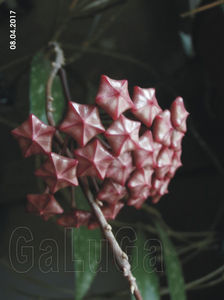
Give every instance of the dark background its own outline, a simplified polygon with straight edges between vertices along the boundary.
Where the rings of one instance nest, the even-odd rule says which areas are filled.
[[[57,37],[64,51],[67,62],[66,68],[72,95],[74,101],[93,102],[101,73],[115,79],[128,78],[131,93],[134,85],[156,88],[158,102],[163,109],[168,108],[176,96],[182,96],[190,115],[188,122],[188,131],[183,143],[183,167],[179,170],[169,186],[169,194],[163,197],[157,207],[170,227],[178,231],[192,231],[217,230],[217,240],[206,248],[197,252],[188,262],[183,264],[186,283],[210,272],[222,264],[224,260],[223,226],[224,212],[223,185],[224,168],[223,153],[224,70],[224,7],[220,6],[187,18],[181,18],[179,14],[211,1],[181,0],[164,1],[156,0],[100,1],[107,3],[89,10],[87,4],[92,2],[80,0],[71,20],[67,22],[65,31],[59,35],[59,31],[68,13],[67,1],[58,0],[42,1],[15,0],[2,3],[0,7],[0,132],[1,139],[0,156],[1,161],[0,214],[0,247],[1,262],[0,299],[42,299],[32,295],[44,295],[50,299],[68,299],[66,292],[52,287],[53,285],[73,291],[73,276],[63,271],[64,243],[64,234],[53,222],[46,223],[39,218],[25,213],[25,195],[37,188],[33,172],[35,163],[33,159],[23,160],[17,144],[10,135],[10,130],[26,119],[29,112],[29,75],[31,58],[51,40]],[[33,233],[33,244],[35,252],[35,264],[25,277],[8,269],[10,236],[17,226],[27,226]],[[41,251],[39,247],[44,237],[56,240],[59,246],[59,272],[43,274],[39,274],[37,261]],[[100,273],[94,281],[93,293],[122,289],[125,285],[121,276],[116,273],[111,265],[111,271],[106,275]],[[220,300],[224,298],[223,283],[212,288],[188,292],[188,299],[213,299]],[[9,8],[17,10],[17,50],[9,51]],[[133,221],[141,218],[141,213],[128,208],[119,215],[120,220],[127,212]]]

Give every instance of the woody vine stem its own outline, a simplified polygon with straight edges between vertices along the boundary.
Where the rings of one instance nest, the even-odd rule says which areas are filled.
[[[141,300],[143,299],[137,285],[136,280],[131,271],[131,267],[129,262],[128,257],[122,250],[119,245],[112,231],[112,227],[108,223],[105,218],[101,210],[100,206],[100,202],[94,199],[93,195],[90,189],[87,177],[79,178],[80,185],[97,220],[103,233],[109,244],[116,260],[125,277],[126,277],[129,283],[131,292],[135,297],[136,300]],[[46,85],[46,113],[49,125],[55,126],[52,103],[53,102],[52,89],[53,82],[56,75],[59,74],[64,91],[65,96],[68,101],[70,100],[70,95],[65,72],[62,68],[64,64],[64,57],[63,52],[59,45],[55,42],[51,42],[49,46],[53,47],[55,54],[55,59],[52,64],[52,68]],[[63,138],[57,130],[56,136],[58,143],[63,146],[64,142]],[[67,156],[72,157],[74,156],[67,147],[66,152]]]

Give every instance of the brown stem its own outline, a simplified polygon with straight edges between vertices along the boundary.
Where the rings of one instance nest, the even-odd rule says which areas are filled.
[[[57,42],[52,42],[48,45],[53,47],[56,55],[55,62],[52,62],[52,68],[46,84],[46,114],[49,125],[53,126],[57,125],[55,123],[53,114],[54,110],[52,104],[53,103],[52,88],[53,82],[58,72],[62,67],[64,64],[64,57],[63,52]],[[58,131],[56,131],[55,136],[60,144],[61,144],[63,147],[64,143],[63,139]]]
[[[204,5],[192,10],[181,14],[180,16],[183,18],[190,16],[191,16],[198,13],[215,7],[220,5],[224,3],[224,0],[218,0],[220,1],[216,1],[209,4]]]
[[[46,111],[48,122],[51,126],[55,126],[55,123],[53,114],[54,110],[52,104],[53,103],[52,88],[53,82],[57,73],[58,73],[63,83],[63,87],[66,97],[70,98],[70,95],[68,87],[66,78],[66,74],[63,68],[62,67],[64,64],[64,57],[63,52],[60,47],[56,42],[52,42],[48,45],[54,47],[54,49],[56,57],[55,62],[52,63],[52,69],[48,78],[47,84],[46,87]],[[68,142],[68,138],[64,141],[59,132],[57,130],[55,134],[55,135],[59,143],[63,148],[62,149],[62,153],[65,153],[64,152],[69,155],[68,156],[72,157],[72,153],[68,152],[68,148],[67,146]],[[71,187],[71,204],[74,209],[76,207],[75,196],[74,187]]]
[[[105,237],[109,243],[115,258],[124,275],[129,282],[130,286],[130,290],[137,300],[143,300],[137,285],[136,280],[132,273],[130,264],[128,260],[128,256],[123,252],[113,234],[112,229],[105,218],[99,206],[95,200],[90,190],[87,178],[84,177],[79,179],[80,184],[94,214]],[[64,63],[64,58],[63,53],[58,44],[54,42],[50,45],[54,46],[54,50],[56,55],[55,63],[52,63],[52,69],[47,82],[46,89],[46,108],[47,118],[50,125],[55,126],[55,121],[54,121],[52,104],[53,100],[52,93],[52,86],[54,79],[56,75],[59,71]],[[60,75],[61,80],[67,100],[69,100],[67,95],[70,95],[65,75],[65,72]],[[55,135],[58,141],[63,147],[64,141],[59,132],[57,130]],[[69,157],[73,157],[73,155],[67,146],[66,153]]]
[[[71,101],[71,97],[70,92],[68,85],[67,76],[65,70],[62,68],[60,68],[58,72],[60,79],[62,83],[63,90],[66,98],[69,101]]]
[[[214,277],[223,273],[224,271],[224,266],[222,266],[220,267],[214,271],[200,278],[186,284],[185,286],[186,290],[195,289],[197,288],[195,287],[200,287],[201,284],[203,284],[209,280],[214,278]],[[161,290],[161,295],[164,295],[169,294],[169,289],[167,288],[165,288]],[[223,278],[223,275],[222,276]]]
[[[132,292],[137,300],[142,300],[142,297],[136,283],[136,280],[131,271],[131,267],[129,262],[128,260],[128,256],[123,252],[113,234],[111,226],[109,225],[102,212],[100,208],[96,202],[89,188],[87,178],[83,177],[84,178],[80,178],[80,184],[87,199],[95,215],[103,233],[105,237],[109,243],[110,246],[118,264],[124,275],[127,279],[129,281],[130,287],[131,292]]]
[[[64,64],[64,58],[62,50],[56,42],[53,42],[49,43],[49,46],[53,46],[55,52],[56,58],[54,62],[52,62],[52,68],[49,76],[48,79],[46,87],[46,112],[48,121],[50,125],[55,126],[55,123],[53,115],[54,110],[52,105],[54,98],[53,100],[52,91],[52,87],[54,79],[58,72]]]

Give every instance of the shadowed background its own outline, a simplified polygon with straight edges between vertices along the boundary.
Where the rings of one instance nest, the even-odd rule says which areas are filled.
[[[1,292],[0,299],[32,299],[33,295],[45,296],[49,299],[63,299],[72,298],[73,278],[71,274],[64,272],[64,233],[52,222],[46,223],[39,218],[25,213],[26,193],[37,191],[37,185],[33,172],[35,165],[34,159],[24,160],[16,143],[10,135],[10,130],[26,119],[29,112],[29,76],[31,59],[38,51],[46,46],[50,40],[58,39],[64,51],[67,63],[66,68],[72,96],[72,100],[84,103],[93,103],[101,73],[115,79],[127,78],[131,94],[134,85],[156,88],[158,102],[163,109],[168,108],[176,96],[182,96],[190,115],[188,122],[188,132],[183,142],[183,167],[179,170],[169,186],[169,194],[163,197],[157,207],[170,227],[176,230],[193,232],[213,229],[217,231],[218,239],[201,252],[199,248],[187,263],[183,264],[185,279],[188,282],[205,274],[223,263],[224,258],[223,239],[223,217],[224,213],[223,190],[224,167],[223,156],[224,146],[222,142],[224,126],[223,119],[224,101],[224,41],[223,37],[224,23],[224,9],[221,5],[197,14],[193,17],[181,18],[180,14],[210,1],[186,0],[181,1],[143,0],[98,1],[98,5],[91,7],[91,1],[81,1],[72,15],[68,20],[68,6],[63,0],[37,1],[4,1],[0,6],[0,118],[1,154],[0,221],[1,245],[0,252],[2,263],[0,267],[1,277]],[[26,279],[7,268],[10,235],[17,226],[26,226],[32,230],[35,262]],[[59,272],[43,274],[38,271],[38,261],[41,250],[39,246],[43,238],[54,239],[59,247]],[[98,273],[90,293],[108,292],[125,288],[126,283],[111,262],[109,274]],[[223,284],[208,289],[188,292],[188,299],[223,299]],[[17,10],[17,50],[9,51],[9,8]],[[120,220],[128,219],[133,222],[145,217],[142,212],[126,207],[119,215]],[[49,288],[56,284],[59,289]],[[126,295],[120,299],[130,299]],[[71,249],[67,247],[67,256]]]

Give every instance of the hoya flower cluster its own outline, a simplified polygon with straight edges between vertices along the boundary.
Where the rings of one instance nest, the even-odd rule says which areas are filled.
[[[114,80],[102,75],[100,86],[95,101],[97,105],[86,105],[73,102],[68,102],[68,109],[65,118],[57,128],[44,124],[33,114],[19,127],[12,131],[13,135],[18,140],[25,158],[34,154],[43,154],[47,157],[43,165],[34,174],[42,178],[48,186],[44,194],[28,194],[28,211],[41,215],[45,219],[60,214],[57,221],[60,225],[77,227],[84,225],[93,228],[98,225],[91,212],[72,208],[70,212],[65,212],[53,196],[57,191],[68,186],[75,186],[79,184],[78,178],[83,176],[92,177],[99,188],[96,194],[96,201],[101,205],[101,209],[107,220],[114,219],[124,205],[135,206],[138,210],[149,196],[154,204],[167,192],[168,184],[181,164],[181,143],[186,130],[186,121],[188,114],[184,106],[183,99],[179,97],[175,99],[169,110],[162,110],[158,104],[153,88],[144,89],[136,86],[131,100],[129,93],[127,80]],[[52,142],[57,130],[70,137],[75,141],[76,147],[72,152],[75,157],[71,158],[52,151]],[[100,117],[98,106],[101,112]]]

